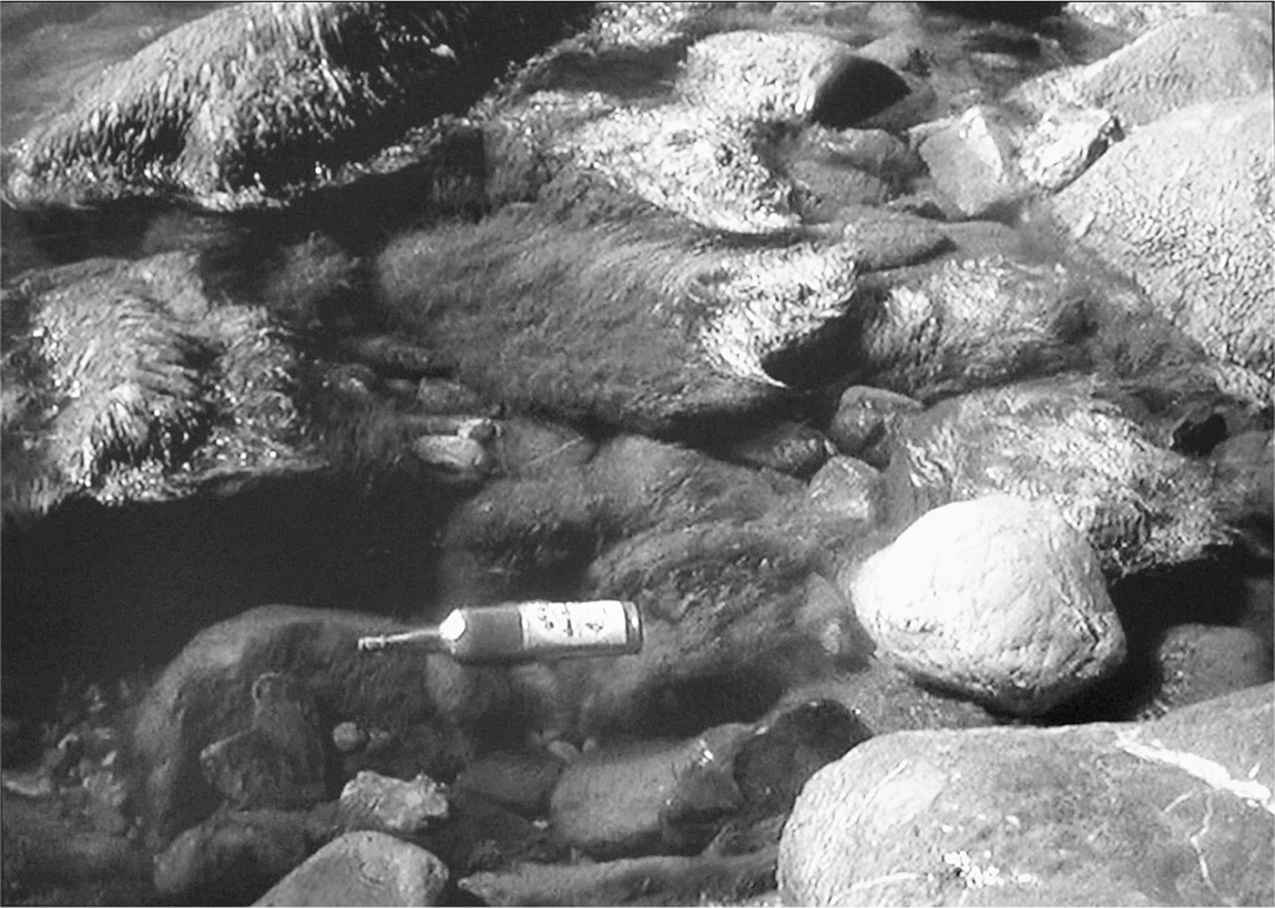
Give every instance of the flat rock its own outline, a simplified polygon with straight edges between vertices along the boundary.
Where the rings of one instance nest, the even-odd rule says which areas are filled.
[[[807,494],[813,507],[871,525],[879,523],[885,515],[880,472],[862,461],[847,456],[836,456],[829,459],[811,479]]]
[[[1161,708],[1175,708],[1220,697],[1247,688],[1269,683],[1272,677],[1271,642],[1245,628],[1202,624],[1185,624],[1172,627],[1164,634],[1157,647],[1156,656],[1159,667],[1160,683],[1156,699]]]
[[[1126,642],[1096,557],[1088,543],[1051,504],[998,496],[950,504],[929,512],[908,527],[890,546],[869,558],[850,580],[850,591],[859,620],[878,646],[878,654],[923,679],[1013,714],[1039,714],[1103,678],[1122,663]]]
[[[1212,357],[1256,371],[1268,384],[1275,379],[1275,342],[1266,328],[1275,316],[1275,274],[1270,267],[1269,238],[1275,230],[1275,216],[1267,202],[1275,160],[1270,136],[1274,128],[1269,91],[1243,98],[1208,103],[1180,110],[1147,126],[1110,150],[1081,178],[1054,199],[1052,210],[1065,226],[1098,257],[1135,279],[1161,314],[1199,342]],[[1270,73],[1268,44],[1264,57],[1268,78]]]
[[[818,905],[933,904],[1147,904],[1225,902],[1260,905],[1275,897],[1270,871],[1275,855],[1275,808],[1271,797],[1274,700],[1270,684],[1174,711],[1158,721],[1142,724],[1097,724],[1048,729],[1024,728],[908,732],[874,738],[816,774],[801,793],[781,840],[778,875],[786,903]]]
[[[326,845],[289,874],[253,904],[260,905],[391,905],[402,906],[437,905],[447,882],[448,870],[439,859],[423,848],[382,833],[363,831],[347,833]]]

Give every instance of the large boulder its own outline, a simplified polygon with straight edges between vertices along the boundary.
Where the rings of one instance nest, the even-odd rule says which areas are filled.
[[[1265,904],[1275,897],[1270,869],[1275,856],[1275,802],[1272,798],[1275,702],[1270,684],[1181,709],[1148,724],[1097,724],[1048,729],[1023,728],[907,732],[875,738],[815,775],[800,796],[781,839],[778,876],[786,902],[813,905],[948,904]]]
[[[1231,541],[1222,517],[1226,502],[1206,465],[1158,446],[1115,406],[1095,393],[1096,386],[1087,380],[1045,380],[985,390],[946,400],[919,414],[902,418],[886,477],[892,518],[905,521],[945,503],[1000,493],[1031,499],[1047,499],[1057,505],[1069,523],[1089,539],[1107,573],[1118,577],[1155,566],[1187,562]]]
[[[1057,70],[1017,87],[1008,97],[1009,101],[1040,112],[1059,105],[1100,107],[1113,113],[1125,129],[1147,124],[1166,114],[1198,103],[1242,97],[1268,89],[1272,82],[1270,22],[1220,12],[1215,14],[1171,19],[1126,46],[1088,66]]]
[[[232,5],[170,32],[129,59],[100,73],[60,111],[9,149],[5,198],[20,205],[84,205],[137,196],[179,197],[218,211],[281,204],[300,191],[331,184],[342,167],[357,165],[400,138],[409,125],[425,123],[440,114],[465,110],[512,59],[531,54],[560,28],[569,7],[550,16],[523,7],[457,6],[404,7],[391,4],[336,2],[306,5],[281,3]]]
[[[1101,259],[1133,278],[1156,306],[1158,312],[1196,340],[1214,357],[1259,372],[1268,383],[1275,379],[1275,346],[1269,326],[1275,316],[1275,272],[1270,263],[1270,238],[1275,231],[1275,214],[1269,201],[1275,154],[1270,138],[1275,126],[1268,91],[1256,95],[1193,106],[1151,123],[1108,152],[1087,174],[1058,195],[1051,206],[1055,216]],[[1269,77],[1270,45],[1262,57]]]
[[[850,591],[859,620],[878,646],[878,653],[919,678],[1012,713],[1038,715],[1109,674],[1125,656],[1124,635],[1093,550],[1053,506],[1003,495],[946,505],[921,516],[890,545],[867,560],[850,579]]]

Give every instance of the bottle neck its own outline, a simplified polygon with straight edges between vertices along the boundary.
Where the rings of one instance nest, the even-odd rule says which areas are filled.
[[[364,637],[359,640],[359,649],[365,651],[374,651],[388,647],[406,644],[422,646],[434,651],[444,651],[448,649],[448,644],[439,628],[435,626],[429,626],[418,629],[395,634]]]

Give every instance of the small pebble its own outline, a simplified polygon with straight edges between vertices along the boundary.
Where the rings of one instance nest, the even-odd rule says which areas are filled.
[[[333,745],[342,753],[349,754],[362,748],[367,743],[368,735],[355,722],[348,721],[337,724],[333,729],[332,734]]]

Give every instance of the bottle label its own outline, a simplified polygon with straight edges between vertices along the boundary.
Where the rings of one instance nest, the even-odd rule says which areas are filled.
[[[628,621],[623,603],[614,599],[582,602],[556,602],[540,601],[520,603],[519,610],[521,614],[524,646],[528,650],[603,647],[625,647],[629,642]]]

